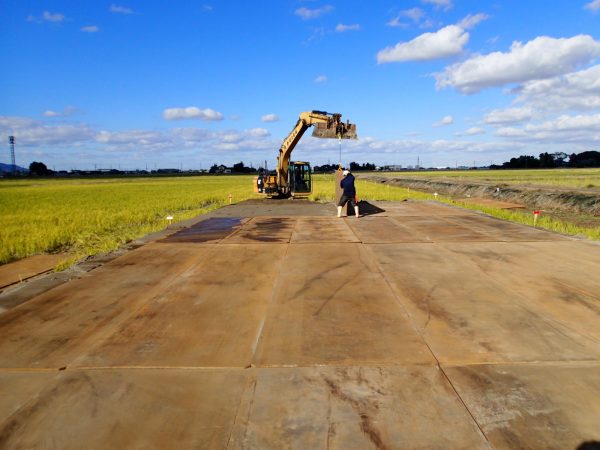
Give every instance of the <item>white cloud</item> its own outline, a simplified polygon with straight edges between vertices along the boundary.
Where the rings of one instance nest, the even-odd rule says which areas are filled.
[[[452,116],[448,115],[444,117],[440,120],[440,121],[433,124],[432,126],[435,127],[440,127],[450,125],[454,123],[454,120]]]
[[[253,128],[245,131],[245,135],[252,137],[258,138],[262,138],[270,136],[270,132],[266,129],[262,128]]]
[[[134,12],[132,9],[114,4],[111,4],[109,10],[109,11],[113,13],[126,14],[133,14]]]
[[[52,22],[56,23],[61,22],[65,20],[64,14],[60,13],[52,13],[48,11],[44,11],[41,17],[37,17],[32,15],[29,15],[26,20],[30,22],[34,22],[40,24],[44,22]]]
[[[91,33],[95,33],[99,31],[100,29],[98,26],[94,25],[90,26],[85,26],[81,28],[81,31]]]
[[[335,28],[336,32],[356,31],[359,31],[361,28],[359,24],[355,24],[347,25],[339,23]]]
[[[303,7],[296,9],[294,13],[298,16],[303,20],[308,20],[315,19],[334,10],[334,7],[330,5],[326,5],[319,8],[310,9],[310,8]]]
[[[268,114],[262,116],[261,119],[262,122],[275,122],[279,121],[279,117],[275,114]]]
[[[587,69],[548,79],[531,81],[527,82],[515,92],[519,93],[516,101],[525,104],[538,111],[566,111],[571,110],[575,111],[590,110],[600,108],[600,64]]]
[[[533,111],[527,107],[522,108],[516,108],[500,109],[494,110],[487,114],[484,119],[485,123],[491,125],[504,125],[522,122],[530,120],[533,116]]]
[[[522,128],[511,127],[499,128],[495,134],[498,136],[529,141],[545,141],[553,144],[557,142],[565,143],[570,142],[580,142],[589,145],[597,144],[600,140],[600,114],[593,115],[563,115],[551,120],[536,124],[529,124]]]
[[[223,114],[210,108],[200,109],[201,108],[193,107],[179,108],[166,108],[163,113],[163,118],[167,120],[198,119],[209,121],[218,121],[223,120]]]
[[[43,14],[43,20],[53,22],[62,22],[65,18],[64,14],[58,13],[52,13],[48,11],[44,11]]]
[[[90,140],[93,136],[93,132],[88,126],[81,124],[46,124],[42,122],[27,118],[10,116],[0,116],[0,134],[5,135],[14,135],[18,143],[23,145],[34,146],[63,144],[68,145],[72,145]]]
[[[447,10],[451,9],[454,6],[452,0],[421,0],[422,3],[426,4],[430,4],[434,5],[436,9],[440,9]]]
[[[455,25],[449,25],[434,33],[425,33],[408,42],[401,42],[392,47],[388,47],[378,52],[377,57],[378,63],[382,63],[412,61],[423,61],[430,60],[452,56],[460,53],[469,39],[469,33],[460,27]]]
[[[406,28],[408,25],[402,22],[402,18],[406,18],[410,19],[413,23],[418,24],[422,20],[426,18],[426,13],[421,9],[416,7],[406,10],[400,11],[398,15],[394,18],[387,22],[386,25],[392,27],[397,27]]]
[[[588,3],[584,6],[585,8],[594,12],[596,12],[600,10],[600,0],[594,0],[589,3]]]
[[[472,127],[461,133],[456,133],[457,136],[469,136],[482,135],[486,133],[485,129],[484,129],[480,127]]]
[[[545,36],[540,36],[525,44],[518,42],[513,43],[509,52],[495,52],[485,55],[477,55],[464,62],[451,65],[442,73],[436,74],[436,84],[437,88],[453,87],[464,93],[470,94],[489,87],[500,86],[512,83],[520,83],[537,79],[548,78],[569,72],[592,61],[600,55],[600,42],[596,41],[589,35],[579,35],[574,37],[557,39]]]
[[[69,116],[73,114],[77,111],[75,107],[71,106],[67,106],[62,111],[46,110],[43,114],[44,116],[49,118],[60,117],[64,117]]]
[[[481,22],[488,19],[490,17],[486,14],[482,13],[480,13],[473,15],[469,14],[460,21],[457,25],[464,29],[468,29],[472,28]]]
[[[325,83],[328,79],[326,75],[318,75],[314,80],[314,82],[318,84]]]

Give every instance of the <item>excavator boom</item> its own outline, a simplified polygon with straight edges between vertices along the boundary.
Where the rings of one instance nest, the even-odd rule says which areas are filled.
[[[332,114],[322,111],[313,110],[309,112],[302,112],[294,128],[283,142],[279,152],[276,175],[267,177],[265,181],[265,191],[267,195],[290,196],[297,192],[294,185],[295,179],[291,179],[289,174],[294,168],[296,177],[307,173],[310,180],[310,164],[300,162],[298,167],[290,167],[290,159],[291,153],[308,128],[315,125],[313,136],[318,138],[345,139],[357,139],[356,126],[348,121],[344,123],[341,119],[341,114],[337,113]],[[302,189],[303,195],[311,192],[310,182],[308,188]]]

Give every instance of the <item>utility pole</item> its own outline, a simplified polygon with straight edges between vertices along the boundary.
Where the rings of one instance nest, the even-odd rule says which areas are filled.
[[[16,170],[15,149],[15,137],[13,136],[9,136],[9,141],[11,153],[11,159],[12,171],[13,175],[16,175],[17,170]]]

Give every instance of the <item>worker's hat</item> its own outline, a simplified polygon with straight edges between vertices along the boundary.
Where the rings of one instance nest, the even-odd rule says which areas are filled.
[[[346,176],[350,173],[349,170],[344,170],[343,173],[344,176]]]

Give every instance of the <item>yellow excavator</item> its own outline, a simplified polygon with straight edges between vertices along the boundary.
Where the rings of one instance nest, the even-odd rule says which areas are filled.
[[[302,112],[294,128],[282,143],[277,160],[277,167],[274,174],[265,174],[264,178],[259,177],[255,183],[255,189],[258,183],[258,191],[262,191],[268,198],[307,197],[312,191],[311,169],[309,162],[290,161],[292,151],[300,140],[307,129],[312,126],[316,125],[311,136],[320,138],[357,139],[356,126],[348,121],[344,123],[341,119],[341,114],[314,110],[309,112]]]

